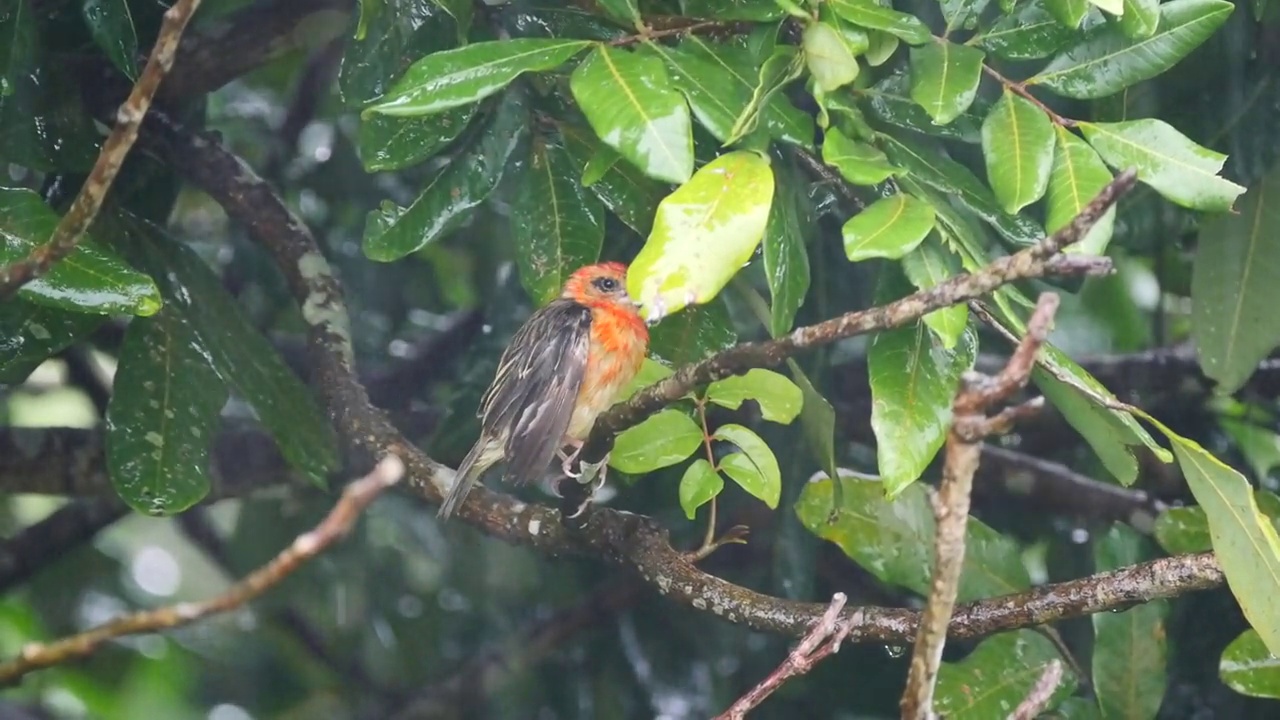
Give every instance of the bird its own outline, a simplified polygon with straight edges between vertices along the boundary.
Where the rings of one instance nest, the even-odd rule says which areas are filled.
[[[506,461],[505,481],[520,485],[540,477],[554,457],[560,457],[565,476],[578,477],[570,465],[578,456],[599,415],[613,405],[635,377],[647,355],[649,331],[626,287],[627,266],[619,262],[605,262],[577,268],[564,283],[560,296],[534,312],[517,331],[500,358],[495,377],[482,398],[477,415],[481,420],[481,434],[456,471],[455,479],[438,512],[438,518],[449,519],[483,473],[499,462]],[[574,448],[570,455],[563,452],[565,446]]]

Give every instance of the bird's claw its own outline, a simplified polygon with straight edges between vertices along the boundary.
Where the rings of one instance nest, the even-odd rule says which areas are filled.
[[[561,469],[567,477],[576,479],[580,477],[581,471],[574,471],[572,467],[574,460],[576,460],[581,452],[583,445],[578,443],[572,453],[566,455],[562,450],[557,450],[557,455],[561,458],[562,462]]]

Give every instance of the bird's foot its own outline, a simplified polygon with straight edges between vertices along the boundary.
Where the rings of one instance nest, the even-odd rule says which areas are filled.
[[[572,467],[573,463],[579,456],[584,445],[584,441],[571,441],[566,443],[574,447],[573,453],[565,454],[562,448],[557,451],[557,455],[561,458],[562,462],[561,469],[567,477],[578,479],[583,474],[579,471],[574,471]]]

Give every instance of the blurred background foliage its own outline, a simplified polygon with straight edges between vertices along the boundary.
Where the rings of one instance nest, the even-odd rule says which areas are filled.
[[[614,39],[632,36],[637,11],[659,32],[714,20],[715,28],[662,36],[662,47],[693,55],[704,40],[743,60],[753,92],[792,77],[738,145],[769,153],[778,189],[764,247],[711,304],[676,314],[654,329],[654,358],[687,363],[734,343],[806,325],[904,293],[898,261],[915,247],[902,238],[886,253],[855,257],[844,222],[877,200],[905,189],[932,205],[929,252],[949,253],[964,232],[992,257],[1017,247],[1008,235],[1046,222],[1040,204],[987,226],[918,168],[888,178],[896,142],[920,143],[963,164],[990,206],[1013,197],[990,178],[993,144],[979,138],[985,111],[1003,96],[999,80],[984,78],[970,107],[924,54],[874,29],[889,2],[824,3],[811,23],[771,0],[671,1],[205,0],[184,42],[240,50],[198,59],[215,91],[162,100],[158,109],[209,131],[266,179],[315,233],[347,289],[357,363],[374,399],[435,459],[455,465],[477,435],[474,411],[505,343],[556,274],[580,260],[634,258],[681,167],[637,166],[642,149],[600,150],[601,111],[622,96],[606,85],[593,106],[559,62],[515,80],[508,91],[429,115],[360,114],[424,55],[499,37]],[[21,298],[0,311],[0,408],[8,457],[1,457],[0,653],[88,627],[126,610],[209,596],[274,555],[332,506],[332,487],[346,478],[319,412],[287,367],[305,372],[301,319],[271,259],[203,193],[183,185],[143,142],[127,164],[93,239],[117,255],[119,303],[86,316]],[[0,718],[700,718],[715,715],[776,665],[789,643],[672,603],[612,566],[543,556],[434,519],[434,508],[400,492],[376,502],[351,536],[250,607],[182,630],[116,641],[83,663],[38,672],[0,696]],[[1145,184],[1122,200],[1107,253],[1118,271],[1106,278],[1019,287],[1063,293],[1053,341],[1109,388],[1223,459],[1258,487],[1262,513],[1278,518],[1275,360],[1202,373],[1189,340],[1221,322],[1223,303],[1245,297],[1250,336],[1266,355],[1278,342],[1271,318],[1280,288],[1266,271],[1242,294],[1229,273],[1205,292],[1228,288],[1207,316],[1192,308],[1198,250],[1223,240],[1222,268],[1251,227],[1270,239],[1280,227],[1222,214],[1212,193],[1193,198]],[[789,425],[763,421],[759,406],[708,407],[710,423],[749,425],[775,450],[781,479],[777,512],[730,483],[717,500],[720,527],[750,526],[749,544],[725,546],[703,564],[713,574],[778,597],[821,601],[842,590],[853,604],[920,605],[930,522],[922,486],[909,485],[890,510],[870,477],[886,470],[870,420],[874,399],[902,399],[897,367],[879,385],[864,337],[798,356],[788,375],[814,386],[834,411],[824,419],[817,395],[805,395],[807,417]],[[1203,513],[1179,506],[1193,501],[1177,469],[1140,452],[1136,484],[1128,490],[1053,408],[983,455],[969,552],[989,573],[962,588],[962,601],[1077,577],[1170,553],[1207,549]],[[135,77],[169,3],[159,0],[0,0],[0,159],[8,171],[2,216],[7,263],[66,207],[95,156],[102,77]],[[1226,588],[1056,626],[1075,663],[1052,717],[1271,718],[1280,709],[1280,674]],[[1250,189],[1247,207],[1268,218],[1280,107],[1275,3],[1176,0],[1211,26],[1150,77],[1092,99],[1032,90],[1064,117],[1102,122],[1158,117],[1197,144],[1229,155],[1222,176]],[[1082,0],[896,0],[898,36],[946,32],[1008,78],[1025,79],[1119,21]],[[114,401],[119,448],[151,431],[147,382],[172,378],[178,406],[196,413],[172,432],[224,428],[211,460],[222,479],[210,490],[198,442],[188,464],[157,468],[167,485],[141,489],[120,480],[146,453],[129,451],[95,467],[75,469],[94,497],[63,499],[64,489],[35,488],[21,430],[60,427],[89,447]],[[777,694],[753,717],[894,718],[909,658],[902,647],[850,646]],[[1022,631],[948,646],[938,702],[954,717],[1001,717],[999,703],[1022,696],[1039,666],[1062,651],[1038,633]],[[694,59],[672,55],[672,86],[641,83],[646,107],[693,104],[692,148],[697,168],[717,156],[742,107],[715,109],[741,91],[717,86],[698,96]],[[691,523],[676,500],[685,462],[637,476],[621,475],[602,501],[660,519],[679,548],[695,548],[705,532],[706,509]],[[547,267],[546,204],[530,204],[521,193],[571,192],[567,215],[581,222],[551,246],[558,260]],[[144,328],[208,351],[165,375],[147,363]],[[820,539],[832,484],[805,482],[826,466],[825,439],[831,436],[850,515]],[[1161,33],[1157,0],[1125,0],[1124,43]],[[1008,342],[969,317],[979,369],[998,367]],[[832,162],[828,112],[854,161]],[[858,57],[858,79],[811,58]],[[1021,33],[1002,52],[983,39],[1000,29]],[[774,51],[774,44],[810,48],[808,65]],[[261,62],[232,42],[258,43]],[[770,256],[785,239],[790,266]],[[535,185],[542,166],[555,188]],[[890,156],[866,154],[873,138]],[[950,403],[946,383],[931,402]],[[925,456],[923,480],[938,478]]]

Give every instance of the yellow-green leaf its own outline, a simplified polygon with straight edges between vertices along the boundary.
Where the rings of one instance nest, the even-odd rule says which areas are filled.
[[[1052,233],[1066,226],[1111,180],[1113,176],[1096,152],[1083,140],[1061,126],[1055,126],[1056,146],[1048,190],[1046,218],[1046,232]],[[1114,205],[1095,224],[1082,240],[1069,247],[1066,252],[1099,255],[1103,254],[1113,234],[1115,211]]]
[[[631,474],[643,474],[679,463],[690,456],[702,444],[703,436],[701,428],[686,414],[676,409],[668,409],[659,412],[637,425],[619,434],[609,457],[609,465],[623,472]]]
[[[869,186],[878,184],[903,171],[891,163],[882,151],[869,144],[852,140],[837,128],[832,127],[825,134],[822,147],[822,156],[824,163],[834,168],[850,183]]]
[[[910,96],[926,111],[936,124],[945,125],[956,119],[973,103],[981,77],[984,54],[981,50],[965,45],[960,45],[944,40],[939,40],[911,50],[910,56],[911,78]]]
[[[899,259],[917,247],[934,227],[935,213],[932,205],[904,193],[899,193],[892,196],[878,200],[847,221],[842,229],[846,255],[853,262],[874,258]]]
[[[711,402],[732,409],[738,409],[744,400],[754,400],[759,404],[763,418],[771,422],[789,424],[800,414],[803,404],[803,395],[801,389],[787,377],[770,370],[755,368],[742,375],[733,376],[715,382],[708,386],[706,397]]]
[[[1042,197],[1047,189],[1055,153],[1053,126],[1046,114],[1029,101],[1006,88],[1001,99],[993,106],[982,126],[982,143],[989,184],[1005,211],[1012,214]]]
[[[723,490],[724,484],[721,477],[706,459],[698,458],[687,468],[681,480],[678,491],[679,501],[688,519],[694,520],[697,508],[715,498]]]
[[[918,290],[926,290],[962,272],[960,257],[947,248],[936,236],[932,235],[902,259],[902,267],[907,277]],[[923,319],[927,326],[935,333],[945,349],[950,350],[955,347],[968,323],[968,306],[962,303],[928,313]]]
[[[712,436],[716,439],[734,444],[741,452],[728,455],[720,460],[720,468],[748,493],[761,500],[772,509],[776,509],[781,494],[781,474],[775,455],[764,440],[753,431],[741,425],[729,424],[718,428]]]

